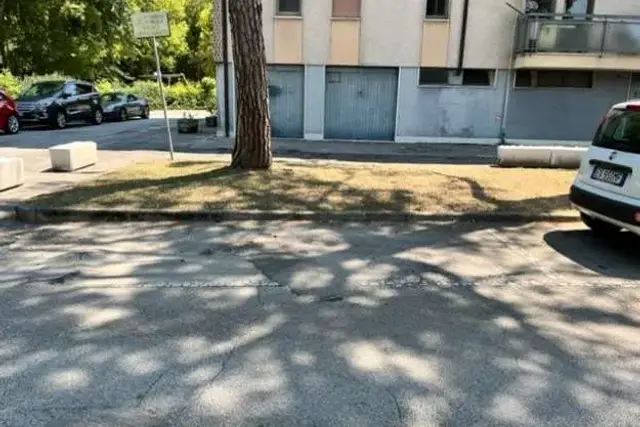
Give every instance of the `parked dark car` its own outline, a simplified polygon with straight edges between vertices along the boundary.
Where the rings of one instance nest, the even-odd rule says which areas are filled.
[[[20,122],[24,124],[46,124],[54,128],[61,129],[66,127],[71,122],[90,122],[99,126],[103,121],[103,112],[100,102],[100,95],[92,83],[76,80],[53,80],[37,82],[33,84],[19,95],[16,101]]]
[[[6,92],[0,89],[0,130],[1,130],[8,134],[14,134],[19,132],[20,124],[16,108],[15,102],[10,98]]]
[[[149,103],[145,98],[134,95],[121,92],[112,92],[102,94],[101,101],[105,117],[109,119],[113,119],[121,121],[125,121],[133,117],[140,117],[144,119],[149,118],[150,110]]]

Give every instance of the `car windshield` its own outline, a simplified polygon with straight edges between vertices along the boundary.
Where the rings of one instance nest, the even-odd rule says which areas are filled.
[[[122,94],[114,93],[112,93],[102,94],[101,99],[102,103],[106,103],[117,102],[121,100]]]
[[[593,145],[599,147],[621,151],[640,154],[640,111],[615,109],[604,120],[600,126],[593,141]]]
[[[27,89],[21,93],[21,97],[34,97],[51,96],[61,91],[64,86],[64,82],[60,81],[50,81],[46,82],[40,82],[33,84]]]

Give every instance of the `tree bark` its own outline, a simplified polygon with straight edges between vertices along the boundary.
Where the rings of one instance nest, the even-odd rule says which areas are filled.
[[[233,46],[233,53],[236,82],[236,103],[237,107],[235,144],[233,150],[231,167],[243,169],[269,169],[272,162],[271,139],[271,127],[268,97],[267,67],[262,22],[262,0],[228,0]]]

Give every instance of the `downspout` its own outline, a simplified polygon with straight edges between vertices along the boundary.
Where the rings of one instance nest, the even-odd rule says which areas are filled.
[[[524,20],[525,14],[520,10],[511,4],[507,2],[506,5],[517,13],[518,17],[516,21],[512,35],[512,39],[508,66],[506,84],[503,100],[500,127],[500,132],[499,137],[501,146],[507,142],[507,123],[510,99],[513,83],[514,65],[517,47],[516,41],[518,38],[520,26],[527,24]]]
[[[458,76],[462,74],[464,64],[464,60],[466,44],[466,39],[467,31],[470,0],[464,0],[463,11],[461,32],[460,36],[459,51],[458,63],[456,73]]]

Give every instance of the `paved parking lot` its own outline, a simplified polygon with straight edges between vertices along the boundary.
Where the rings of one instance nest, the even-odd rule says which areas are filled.
[[[448,144],[404,144],[377,142],[339,141],[306,141],[291,139],[274,139],[273,148],[276,156],[312,159],[330,159],[350,161],[365,161],[411,163],[442,163],[487,164],[494,163],[497,155],[495,146]],[[97,142],[100,150],[121,151],[143,150],[148,151],[168,151],[168,144],[165,123],[161,112],[152,112],[152,118],[148,120],[134,120],[123,123],[105,123],[101,126],[79,125],[63,130],[31,129],[12,136],[0,135],[0,147],[36,148],[41,149],[57,144],[81,140],[91,140]],[[186,153],[231,153],[233,141],[225,138],[217,138],[215,128],[206,128],[201,121],[201,132],[193,135],[178,134],[176,130],[176,118],[171,120],[175,151]]]

